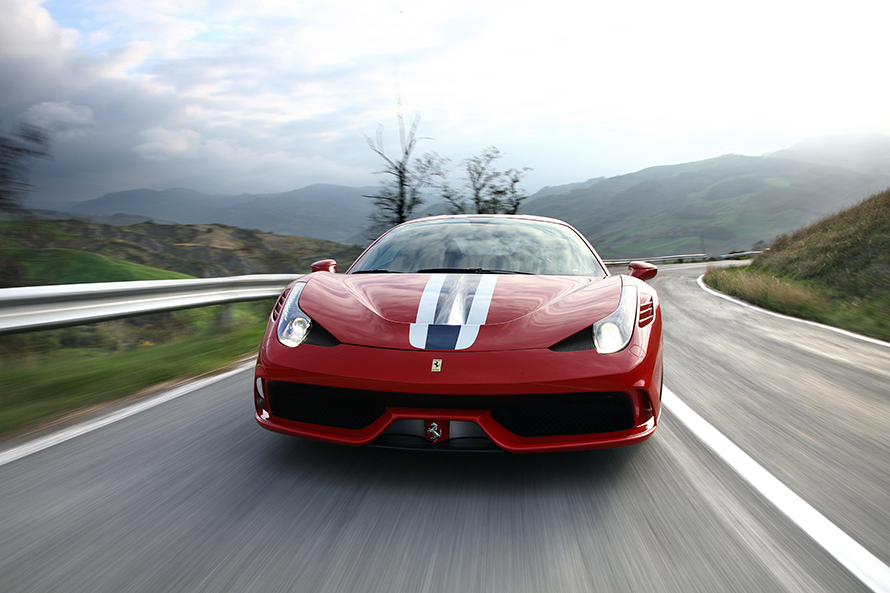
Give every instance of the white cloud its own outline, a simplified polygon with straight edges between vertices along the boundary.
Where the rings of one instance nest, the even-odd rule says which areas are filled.
[[[147,160],[166,161],[173,159],[193,159],[200,156],[199,152],[202,145],[201,135],[193,130],[172,130],[160,128],[141,131],[138,136],[144,141],[132,148],[137,153]]]
[[[890,132],[884,104],[889,85],[885,75],[883,30],[890,17],[890,4],[851,0],[844,4],[775,0],[729,4],[703,0],[604,2],[553,0],[545,4],[524,1],[286,0],[85,0],[74,4],[57,0],[0,0],[0,120],[7,124],[21,118],[39,119],[60,133],[55,162],[39,168],[47,187],[79,187],[81,200],[149,180],[163,187],[186,184],[201,191],[223,184],[233,192],[290,190],[299,182],[374,183],[378,163],[359,133],[385,123],[387,145],[396,148],[398,100],[407,115],[422,114],[420,135],[432,137],[419,150],[435,150],[458,161],[494,143],[507,154],[504,166],[532,166],[527,189],[717,155],[726,149],[753,154],[779,149],[807,136],[856,130]],[[91,169],[69,183],[74,166]]]
[[[21,119],[25,123],[41,127],[51,134],[53,142],[64,141],[85,133],[85,130],[97,124],[92,110],[89,106],[73,104],[70,100],[61,102],[42,102],[27,109]]]

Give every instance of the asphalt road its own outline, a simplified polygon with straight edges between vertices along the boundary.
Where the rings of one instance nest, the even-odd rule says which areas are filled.
[[[262,430],[252,421],[251,372],[246,370],[135,415],[0,466],[0,592],[251,591],[364,592],[751,591],[852,592],[869,590],[667,411],[655,436],[641,446],[614,450],[544,455],[456,454],[346,448],[287,437]],[[751,310],[703,292],[695,283],[703,265],[665,266],[653,283],[661,294],[665,318],[666,385],[681,399],[814,508],[885,563],[890,563],[890,348]]]

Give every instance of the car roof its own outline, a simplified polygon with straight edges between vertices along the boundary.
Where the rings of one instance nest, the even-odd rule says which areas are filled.
[[[572,226],[564,221],[558,219],[536,215],[516,214],[450,214],[431,216],[410,220],[403,223],[398,226],[420,223],[443,221],[453,221],[468,220],[472,221],[493,220],[522,220],[555,224],[566,226]]]

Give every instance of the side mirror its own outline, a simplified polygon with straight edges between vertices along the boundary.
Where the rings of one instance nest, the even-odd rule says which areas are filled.
[[[311,264],[311,272],[326,272],[337,273],[337,264],[335,260],[331,259],[326,259],[318,261]]]
[[[639,279],[645,281],[655,277],[658,270],[657,266],[643,261],[634,261],[629,264],[628,273],[631,276]]]

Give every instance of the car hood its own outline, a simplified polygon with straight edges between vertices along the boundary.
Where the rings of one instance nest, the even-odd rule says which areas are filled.
[[[319,272],[308,277],[299,302],[300,308],[343,343],[373,347],[404,349],[491,351],[546,348],[601,319],[616,309],[621,293],[621,279],[617,276],[605,278],[488,274],[338,274]]]

